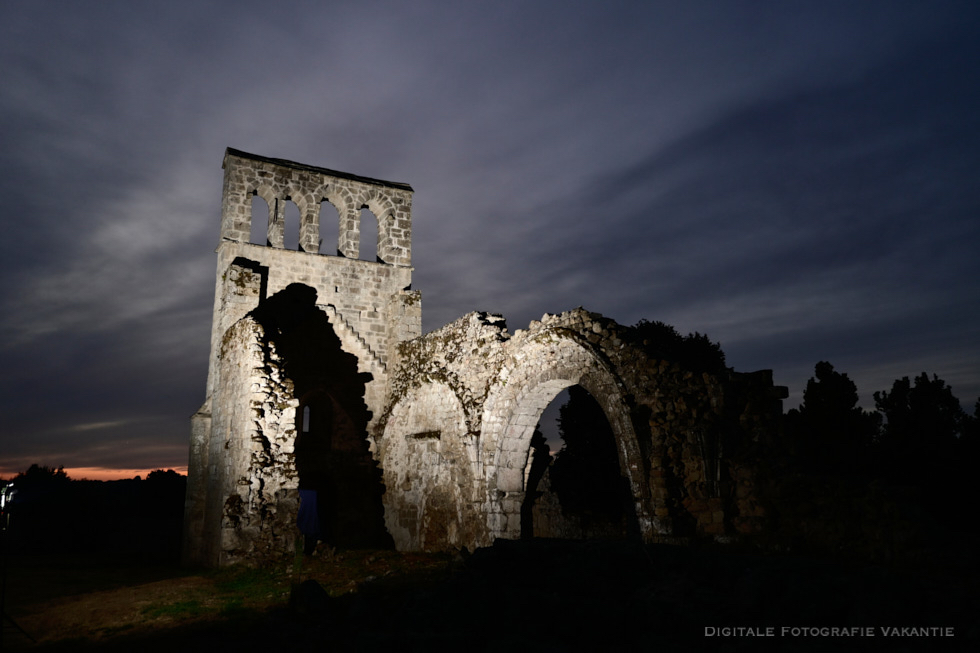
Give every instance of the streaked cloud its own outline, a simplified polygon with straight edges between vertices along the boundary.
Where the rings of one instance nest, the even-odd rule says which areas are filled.
[[[771,367],[796,397],[818,360],[829,360],[858,383],[863,399],[901,376],[927,371],[944,377],[967,406],[980,392],[979,200],[972,180],[980,166],[980,50],[976,38],[980,12],[971,3],[788,2],[748,13],[741,3],[580,3],[572,7],[545,2],[431,3],[174,2],[162,7],[110,2],[83,7],[39,0],[9,8],[0,29],[0,138],[0,193],[5,198],[4,239],[0,239],[2,358],[5,460],[97,468],[105,457],[125,469],[173,465],[186,455],[186,418],[203,399],[221,187],[221,157],[225,146],[413,184],[415,287],[423,290],[424,328],[433,329],[473,309],[502,312],[513,330],[544,314],[584,306],[626,323],[655,318],[721,341],[730,363],[743,370]]]

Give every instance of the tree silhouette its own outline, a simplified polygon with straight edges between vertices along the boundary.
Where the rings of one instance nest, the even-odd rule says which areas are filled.
[[[932,379],[924,372],[916,377],[912,386],[907,376],[895,381],[891,392],[874,392],[876,408],[883,413],[886,420],[883,432],[884,439],[916,445],[921,444],[951,441],[960,435],[966,416],[959,402],[952,393],[952,389],[934,374]]]
[[[652,358],[675,362],[692,371],[715,373],[726,369],[725,356],[719,343],[713,343],[706,335],[695,332],[684,337],[672,326],[659,321],[641,320],[629,329],[628,336]]]
[[[974,403],[974,413],[972,416],[964,415],[958,446],[959,451],[958,458],[960,465],[965,466],[973,466],[980,458],[980,398]]]
[[[934,374],[932,379],[925,372],[914,378],[914,385],[907,376],[895,381],[890,392],[874,392],[875,407],[883,414],[885,420],[879,445],[882,461],[892,479],[907,482],[919,480],[919,484],[928,487],[942,475],[944,466],[955,462],[960,437],[969,423],[968,417],[946,383]]]
[[[880,419],[877,414],[865,412],[857,406],[858,396],[857,387],[845,373],[836,372],[830,362],[822,361],[815,365],[815,376],[809,379],[803,394],[804,400],[799,409],[792,409],[786,415],[785,430],[798,464],[809,471],[834,474],[863,475],[868,473],[867,467],[869,450],[879,429]]]
[[[580,516],[584,529],[604,524],[620,525],[624,516],[624,492],[628,491],[621,473],[613,432],[601,407],[587,391],[578,386],[568,388],[569,400],[560,409],[558,424],[563,443],[562,448],[556,455],[550,471],[551,485],[557,496],[564,512]]]
[[[26,471],[19,474],[13,479],[15,483],[19,488],[36,487],[45,487],[67,483],[70,479],[63,466],[56,468],[44,466],[36,464],[32,464]]]

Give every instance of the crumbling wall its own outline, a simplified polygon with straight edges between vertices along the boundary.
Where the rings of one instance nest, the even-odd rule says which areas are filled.
[[[718,536],[756,531],[765,521],[755,493],[754,462],[774,432],[781,393],[766,372],[746,375],[727,370],[716,374],[696,373],[671,362],[649,358],[629,329],[599,315],[579,309],[558,315],[548,315],[511,335],[500,317],[474,312],[432,333],[401,345],[389,379],[389,402],[375,432],[388,489],[385,499],[389,528],[405,532],[394,539],[400,548],[445,548],[459,545],[466,538],[440,536],[437,532],[469,533],[471,545],[484,546],[497,537],[515,538],[521,535],[521,513],[530,466],[530,439],[544,409],[560,391],[574,384],[583,387],[598,401],[614,433],[622,475],[628,482],[638,529],[646,539],[695,535]],[[466,499],[454,498],[445,523],[421,520],[423,499],[456,484],[478,509],[460,508]],[[452,457],[405,454],[428,432],[430,453],[455,446],[470,457],[460,456],[473,470],[472,478],[433,473],[432,468],[446,466]],[[433,397],[453,398],[453,419],[466,425],[442,431],[430,421],[440,414]],[[538,508],[539,517],[546,517],[551,506]],[[575,530],[574,524],[562,523],[561,531]],[[439,386],[440,392],[421,390]]]
[[[472,545],[490,540],[484,513],[486,482],[480,446],[484,401],[505,357],[501,345],[508,336],[502,317],[474,312],[424,336],[399,345],[388,379],[388,401],[373,433],[377,443],[377,457],[384,471],[386,524],[399,550],[437,550]]]
[[[199,559],[195,562],[219,566],[246,560],[255,561],[277,556],[294,549],[296,515],[298,499],[293,453],[296,401],[293,397],[292,384],[284,375],[274,346],[265,336],[262,326],[248,315],[227,331],[221,347],[219,369],[219,390],[214,397],[206,479],[208,490]]]
[[[776,429],[784,390],[773,387],[770,373],[701,372],[650,356],[631,328],[582,309],[546,316],[511,334],[500,316],[474,312],[426,335],[421,335],[421,297],[411,286],[411,186],[382,181],[228,149],[226,158],[206,401],[193,417],[185,524],[185,561],[210,565],[255,562],[294,551],[298,488],[296,408],[337,412],[304,465],[346,487],[329,490],[347,494],[343,521],[371,532],[373,519],[381,530],[380,502],[384,503],[383,524],[400,550],[436,550],[489,545],[496,538],[516,538],[527,532],[526,518],[550,519],[549,533],[579,534],[584,530],[543,503],[535,508],[528,497],[532,435],[545,407],[565,388],[579,385],[595,399],[609,423],[635,529],[646,539],[691,535],[722,536],[764,529],[766,515],[758,500],[756,469]],[[337,256],[320,255],[320,203],[338,208]],[[359,260],[360,214],[367,207],[378,220],[377,261]],[[300,212],[298,251],[285,250],[285,203],[294,201]],[[249,243],[253,219],[266,222],[266,245]],[[252,197],[263,197],[269,214],[252,216]]]
[[[592,329],[570,320],[566,323],[552,320],[532,323],[529,329],[517,331],[506,343],[507,360],[493,386],[484,407],[483,449],[486,461],[487,489],[486,505],[492,537],[518,538],[521,532],[521,508],[525,498],[525,486],[530,467],[529,453],[533,432],[546,406],[564,389],[573,385],[580,385],[596,399],[612,427],[622,475],[628,481],[633,507],[640,531],[649,537],[660,529],[649,510],[649,493],[639,446],[630,416],[629,398],[623,391],[623,382],[603,352],[587,339]]]

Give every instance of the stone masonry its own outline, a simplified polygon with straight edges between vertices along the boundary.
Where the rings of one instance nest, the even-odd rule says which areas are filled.
[[[475,313],[421,336],[421,297],[411,289],[411,187],[228,149],[224,160],[225,178],[206,402],[193,417],[185,526],[185,561],[212,566],[255,562],[295,552],[298,488],[316,482],[331,499],[330,526],[337,541],[364,542],[387,538],[400,550],[442,550],[490,545],[494,539],[522,537],[521,507],[526,499],[532,435],[545,407],[566,387],[581,386],[598,402],[611,427],[637,531],[646,540],[679,536],[725,536],[763,530],[766,510],[757,501],[757,464],[776,431],[785,389],[773,386],[770,372],[697,374],[669,361],[650,359],[625,326],[583,309],[545,317],[511,334],[500,316]],[[319,208],[324,201],[336,206],[340,221],[337,255],[320,255]],[[366,207],[378,220],[377,261],[357,260],[361,210]],[[284,250],[284,204],[292,200],[300,210],[299,251]],[[249,243],[253,206],[256,195],[269,207],[266,245]]]

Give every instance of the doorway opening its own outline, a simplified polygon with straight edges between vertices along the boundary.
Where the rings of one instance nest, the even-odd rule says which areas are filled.
[[[583,539],[622,538],[639,531],[629,483],[622,473],[613,430],[601,406],[585,389],[576,385],[563,390],[544,410],[531,442],[522,513],[522,538],[538,537]]]

